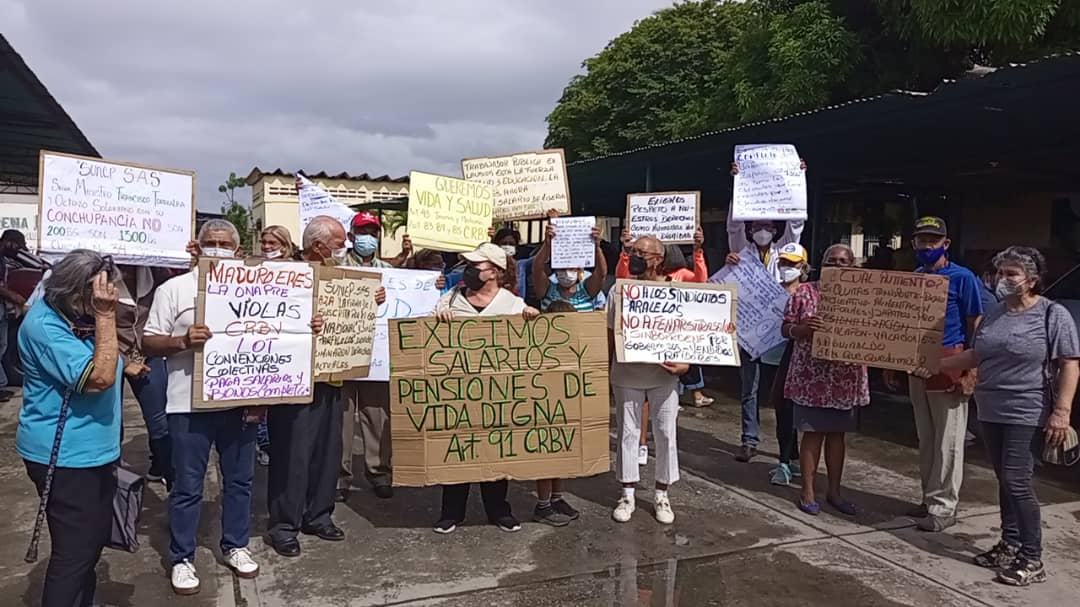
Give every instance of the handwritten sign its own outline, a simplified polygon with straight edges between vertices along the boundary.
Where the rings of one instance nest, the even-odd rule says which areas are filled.
[[[495,207],[493,218],[501,221],[540,218],[551,208],[568,215],[571,210],[564,152],[561,148],[494,157],[468,158],[462,160],[462,169],[465,179],[485,183],[492,187]]]
[[[372,358],[369,373],[358,381],[390,381],[389,320],[399,318],[415,318],[433,315],[441,293],[435,285],[441,272],[434,271],[380,268],[366,268],[367,271],[378,273],[382,276],[382,285],[386,291],[386,300],[378,309],[376,317]]]
[[[61,256],[75,249],[89,249],[112,256],[118,264],[188,268],[192,259],[185,249],[193,235],[195,213],[194,194],[194,173],[130,163],[122,163],[41,150],[39,160],[39,180],[40,184],[38,250],[50,256]]]
[[[324,319],[324,329],[316,339],[316,348],[314,372],[317,381],[336,381],[366,377],[371,363],[377,311],[375,295],[381,284],[382,276],[378,273],[340,267],[320,267],[318,285],[318,307]]]
[[[592,231],[596,224],[596,218],[591,217],[557,217],[550,220],[555,229],[555,234],[551,246],[551,265],[552,269],[586,268],[595,266],[596,244],[592,237]]]
[[[739,172],[734,176],[733,219],[737,221],[770,220],[805,220],[807,216],[807,190],[805,176],[797,150],[794,145],[735,145],[735,160],[739,166]]]
[[[443,251],[464,252],[473,250],[481,243],[488,241],[488,229],[491,225],[492,211],[492,188],[487,184],[414,171],[410,175],[408,226],[407,230],[414,245]]]
[[[312,401],[314,342],[310,324],[315,311],[316,271],[314,265],[298,262],[265,261],[230,259],[201,259],[199,267],[199,292],[196,304],[196,322],[208,326],[213,336],[196,356],[193,405],[197,408],[214,408],[285,403],[308,403]]]
[[[862,364],[873,367],[909,371],[921,366],[935,372],[939,365],[942,348],[945,312],[948,294],[948,278],[940,275],[847,268],[826,268],[822,270],[818,315],[826,325],[826,330],[814,333],[813,356],[823,359]]]
[[[631,235],[634,239],[644,236],[654,236],[664,243],[679,244],[692,244],[695,232],[700,222],[700,192],[668,192],[631,194],[627,195],[627,225]]]
[[[735,283],[738,288],[738,304],[735,321],[739,345],[754,359],[758,359],[766,352],[786,341],[780,331],[786,306],[790,295],[769,273],[763,264],[756,257],[750,257],[732,265],[726,265],[709,279],[709,283]]]
[[[606,321],[601,313],[546,314],[527,322],[517,315],[473,318],[443,323],[432,318],[391,321],[391,426],[395,484],[410,486],[508,479],[526,480],[588,476],[609,472],[609,406]]]
[[[616,283],[615,319],[616,353],[618,362],[639,363],[657,363],[666,362],[721,366],[736,366],[740,364],[735,332],[736,288],[732,285],[656,282],[620,279]]]
[[[300,224],[301,234],[313,218],[322,215],[333,217],[341,223],[347,233],[351,233],[351,223],[356,212],[337,200],[322,186],[311,181],[302,175],[297,175],[302,184],[298,192],[300,215]]]
[[[24,236],[29,250],[36,252],[38,245],[38,205],[32,203],[13,202],[0,204],[0,230],[14,229],[20,231]]]

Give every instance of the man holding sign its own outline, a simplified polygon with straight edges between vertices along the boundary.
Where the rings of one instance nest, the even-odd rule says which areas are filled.
[[[559,248],[567,246],[560,241],[557,231],[557,210],[548,212],[550,221],[546,229],[545,240],[532,262],[532,277],[535,288],[539,291],[546,288],[541,300],[541,309],[545,310],[555,301],[567,302],[574,307],[576,311],[594,311],[596,296],[601,292],[607,272],[607,260],[600,248],[600,231],[593,218],[586,218],[593,220],[589,235],[589,245],[593,248],[592,255],[596,264],[594,271],[585,279],[585,268],[581,266],[571,267],[552,261],[552,267],[555,271],[556,282],[550,282],[547,267],[553,257],[553,253],[566,253]]]

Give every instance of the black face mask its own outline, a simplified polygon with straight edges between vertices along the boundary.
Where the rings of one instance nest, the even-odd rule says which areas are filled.
[[[643,274],[647,271],[648,267],[645,258],[638,255],[631,255],[629,259],[628,269],[631,275],[636,276]]]
[[[466,267],[463,273],[463,282],[468,289],[473,290],[479,290],[485,285],[485,281],[481,277],[481,270],[475,266],[470,266]]]

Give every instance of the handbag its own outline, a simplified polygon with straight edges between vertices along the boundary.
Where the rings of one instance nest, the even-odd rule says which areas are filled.
[[[105,547],[133,553],[139,549],[137,533],[139,518],[141,514],[145,482],[142,476],[132,470],[121,460],[114,468],[114,473],[117,479],[117,489],[113,499],[113,512],[110,533]],[[37,562],[38,546],[46,514],[64,429],[70,408],[70,400],[73,392],[69,390],[65,394],[59,414],[56,432],[30,544],[24,558],[25,563]]]

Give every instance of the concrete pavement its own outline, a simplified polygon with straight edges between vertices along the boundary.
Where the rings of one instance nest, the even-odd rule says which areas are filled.
[[[625,526],[612,522],[609,513],[620,488],[611,474],[568,482],[571,501],[582,511],[582,518],[561,530],[526,522],[521,533],[507,534],[485,524],[475,489],[468,523],[450,536],[438,536],[429,529],[438,515],[438,489],[399,489],[392,501],[379,500],[360,487],[334,516],[349,538],[337,544],[302,536],[303,555],[297,559],[279,558],[260,538],[265,526],[265,469],[258,470],[253,550],[263,569],[257,581],[238,581],[217,561],[217,470],[210,472],[198,563],[204,589],[198,597],[182,598],[171,595],[162,560],[168,542],[162,488],[156,485],[147,495],[142,525],[144,546],[135,556],[108,551],[99,569],[99,600],[115,606],[174,605],[267,607],[393,605],[750,605],[759,606],[818,605],[898,606],[903,605],[1071,605],[1080,581],[1080,471],[1046,471],[1038,492],[1044,504],[1044,538],[1050,581],[1032,588],[1014,589],[991,583],[992,573],[967,564],[973,554],[992,545],[997,539],[996,490],[992,473],[974,450],[967,466],[960,525],[942,534],[921,534],[902,513],[918,498],[918,480],[910,411],[902,401],[878,397],[863,421],[863,433],[851,437],[845,485],[863,511],[852,520],[826,509],[816,518],[802,514],[792,505],[798,490],[767,484],[773,458],[764,454],[748,465],[732,461],[740,435],[738,402],[722,395],[709,410],[685,409],[680,417],[679,445],[684,477],[671,491],[677,522],[666,528],[652,520],[651,464],[645,469],[634,520]],[[31,566],[21,562],[38,500],[12,448],[18,398],[0,410],[1,492],[8,516],[0,524],[0,605],[36,605],[48,549],[43,540],[41,562]],[[146,447],[137,408],[128,403],[125,458],[145,468]],[[511,483],[511,501],[518,517],[527,522],[533,505],[531,483]],[[772,411],[762,411],[763,452],[774,453]]]

